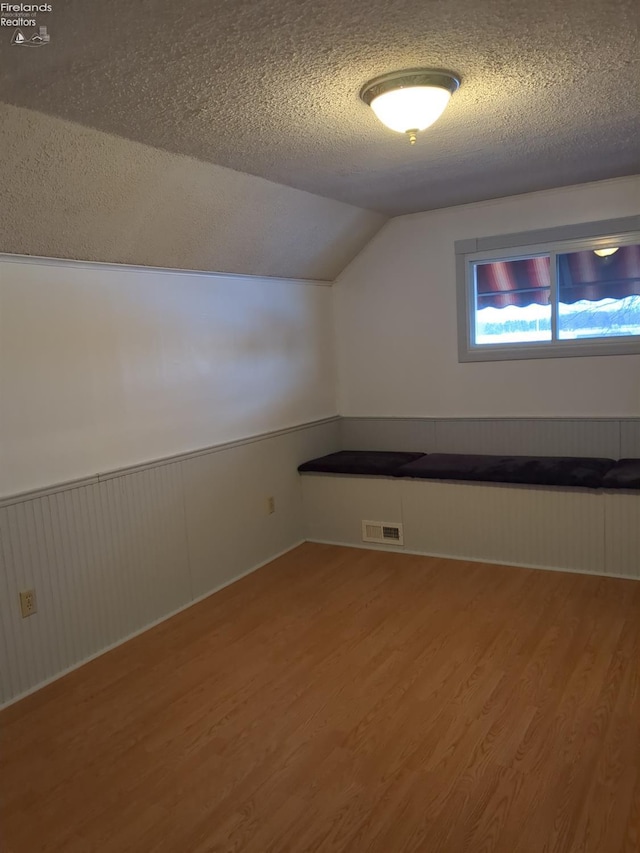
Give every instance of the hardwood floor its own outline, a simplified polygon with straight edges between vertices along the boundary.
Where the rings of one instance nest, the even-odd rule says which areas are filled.
[[[542,853],[546,851],[637,853],[640,849],[640,586],[638,582],[306,544],[259,571],[0,713],[2,737],[1,826],[7,853],[166,853],[349,851],[452,853]]]

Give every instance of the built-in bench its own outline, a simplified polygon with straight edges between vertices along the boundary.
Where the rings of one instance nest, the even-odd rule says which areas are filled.
[[[349,451],[336,452],[304,463],[297,468],[300,473],[314,473],[399,477],[435,480],[449,480],[588,488],[640,489],[640,459],[624,459],[617,461],[609,458],[505,456],[494,455],[372,451]]]
[[[346,450],[337,452],[311,460],[299,466],[298,471],[302,473],[310,472],[353,475],[392,476],[398,476],[398,471],[404,466],[422,458],[426,455],[421,452],[352,451]]]
[[[614,459],[583,457],[547,457],[365,451],[346,450],[301,464],[302,488],[307,539],[363,546],[363,523],[400,526],[399,544],[382,546],[417,553],[640,578],[640,459]]]

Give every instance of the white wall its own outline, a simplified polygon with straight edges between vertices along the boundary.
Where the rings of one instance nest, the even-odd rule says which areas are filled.
[[[640,178],[634,177],[553,190],[396,218],[387,224],[339,278],[334,290],[337,337],[340,414],[350,416],[443,417],[640,416],[640,356],[618,356],[463,364],[458,364],[454,242],[459,239],[487,236],[631,215],[640,211]]]
[[[0,257],[0,497],[334,415],[336,411],[330,287],[286,280],[181,273],[61,262],[17,261]]]

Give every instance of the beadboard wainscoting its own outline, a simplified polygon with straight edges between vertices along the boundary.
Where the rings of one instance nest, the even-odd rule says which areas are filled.
[[[475,419],[347,418],[336,417],[0,500],[0,705],[8,703],[242,576],[305,539],[366,547],[361,538],[361,520],[403,521],[406,551],[629,577],[640,577],[640,494],[624,492],[600,493],[488,484],[455,484],[298,475],[296,469],[301,462],[342,448],[465,452],[538,453],[621,457],[640,455],[640,421],[629,419]],[[21,619],[18,593],[35,588],[38,613]],[[267,512],[267,497],[275,497],[275,514]]]
[[[298,544],[304,538],[297,464],[338,449],[338,419],[332,418],[129,469],[117,471],[0,502],[0,705],[8,703],[236,579]],[[20,615],[19,590],[36,590],[37,613],[24,619]],[[267,497],[275,498],[275,513],[268,513]]]
[[[309,473],[301,476],[305,524],[305,538],[310,541],[494,563],[640,579],[640,494],[629,492],[502,484],[381,478]],[[401,524],[404,536],[402,545],[370,545],[362,540],[362,521],[388,525]]]
[[[640,456],[640,418],[432,418],[388,417],[342,417],[340,423],[341,445],[343,449],[404,451],[421,451],[427,453],[468,453],[510,455],[597,456],[615,459]]]

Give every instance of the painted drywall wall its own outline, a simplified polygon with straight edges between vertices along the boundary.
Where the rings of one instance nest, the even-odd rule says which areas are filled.
[[[397,218],[388,223],[339,278],[334,288],[338,362],[340,414],[349,416],[470,417],[620,416],[633,417],[640,415],[640,356],[616,356],[463,364],[458,363],[454,241],[637,214],[640,210],[640,177],[633,177],[547,191]]]
[[[2,252],[153,266],[272,276],[333,280],[386,220],[385,216],[212,164],[176,155],[33,111],[0,103],[0,248]]]
[[[0,497],[319,419],[336,414],[331,301],[331,287],[287,280],[193,274],[63,262],[17,261],[4,257],[0,267]]]

